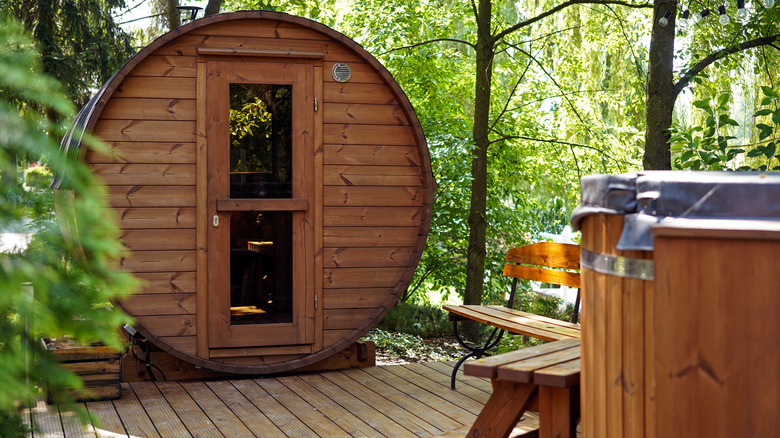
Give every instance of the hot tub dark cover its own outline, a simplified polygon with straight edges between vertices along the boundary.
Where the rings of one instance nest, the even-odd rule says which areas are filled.
[[[587,215],[599,213],[625,215],[624,229],[616,249],[623,250],[653,250],[651,227],[657,223],[679,219],[735,219],[780,221],[780,174],[753,172],[698,172],[676,171],[645,171],[615,175],[592,175],[583,177],[581,181],[581,202],[572,215],[571,222],[574,229],[579,231],[581,219]]]

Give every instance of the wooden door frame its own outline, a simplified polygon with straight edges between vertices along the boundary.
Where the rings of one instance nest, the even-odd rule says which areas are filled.
[[[321,248],[321,201],[315,197],[321,192],[322,162],[320,153],[315,155],[315,150],[321,151],[322,134],[321,115],[314,112],[314,98],[321,99],[322,87],[322,65],[321,61],[224,57],[204,57],[198,61],[198,122],[198,320],[197,341],[199,357],[209,358],[211,349],[254,347],[254,351],[261,351],[266,345],[270,351],[280,344],[273,340],[281,338],[284,345],[311,344],[313,352],[322,347],[322,324],[321,309],[315,307],[315,301],[321,290],[321,257],[316,256],[315,248]],[[209,108],[213,108],[213,101],[227,109],[227,84],[237,82],[279,84],[298,84],[297,89],[305,88],[303,92],[294,91],[293,152],[293,196],[294,200],[277,200],[288,204],[307,205],[304,211],[293,211],[294,235],[298,236],[293,275],[295,310],[301,311],[291,324],[236,325],[230,326],[229,297],[220,304],[216,287],[218,279],[209,273],[209,258],[230,257],[224,252],[227,242],[219,243],[221,233],[212,233],[212,216],[219,215],[220,225],[229,224],[224,206],[229,193],[219,194],[217,184],[230,176],[213,167],[214,149],[209,154],[209,139],[227,138],[227,124],[219,117],[209,117]],[[280,335],[277,330],[295,330],[299,334],[293,338]],[[255,200],[273,209],[274,199]],[[223,150],[223,161],[228,154]],[[215,189],[216,196],[208,195]],[[215,87],[218,82],[225,85]],[[209,75],[223,76],[218,78]]]

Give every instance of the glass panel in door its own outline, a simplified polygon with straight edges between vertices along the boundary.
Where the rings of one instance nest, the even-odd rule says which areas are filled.
[[[206,100],[206,133],[208,149],[208,213],[213,221],[208,233],[208,348],[224,348],[311,344],[313,340],[313,277],[307,268],[307,260],[313,259],[312,212],[308,198],[314,193],[310,165],[313,152],[313,96],[313,67],[305,64],[266,63],[207,61]]]

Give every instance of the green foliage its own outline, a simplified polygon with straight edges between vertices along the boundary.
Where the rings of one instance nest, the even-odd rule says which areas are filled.
[[[75,156],[62,156],[54,139],[64,133],[66,126],[56,121],[68,118],[74,110],[56,80],[44,75],[32,42],[18,23],[0,15],[0,88],[3,92],[0,101],[0,170],[4,173],[15,172],[15,157],[22,154],[31,157],[47,156],[49,166],[55,174],[66,176],[70,190],[61,192],[61,228],[54,222],[43,220],[27,249],[21,253],[0,254],[0,343],[0,411],[11,417],[20,405],[40,396],[40,388],[47,384],[57,401],[67,400],[66,386],[80,387],[81,383],[75,375],[60,368],[55,358],[41,352],[37,338],[43,335],[53,337],[68,334],[78,341],[86,343],[98,341],[121,349],[120,340],[116,339],[116,328],[128,319],[110,305],[110,300],[130,293],[137,283],[129,274],[116,271],[121,249],[113,218],[106,215],[105,190]],[[4,182],[0,187],[0,231],[16,226],[29,211],[26,206],[46,204],[36,200],[38,190],[26,191],[21,185]],[[20,115],[16,107],[18,103],[41,110]],[[105,146],[88,139],[89,146],[105,151]]]
[[[443,311],[438,305],[434,306],[427,304],[406,303],[398,302],[388,313],[376,327],[388,331],[410,334],[426,338],[446,336],[452,334],[452,325],[448,318],[447,312]]]
[[[229,119],[231,148],[230,166],[231,172],[264,171],[271,172],[271,141],[267,139],[272,131],[272,115],[267,111],[265,103],[257,96],[253,100],[241,105],[239,109],[230,109]]]
[[[114,21],[111,13],[112,9],[124,6],[124,0],[5,0],[0,3],[0,13],[17,18],[33,36],[41,56],[42,71],[63,83],[69,99],[78,106],[85,105],[94,89],[98,88],[109,78],[134,54],[129,37]]]
[[[7,438],[25,438],[29,436],[30,429],[23,421],[22,417],[17,412],[0,411],[0,436]]]
[[[44,166],[34,166],[26,169],[24,173],[25,185],[30,188],[43,189],[48,189],[48,188],[52,181],[53,176],[50,170]]]
[[[432,361],[442,361],[455,359],[446,350],[419,336],[406,333],[385,331],[379,328],[374,328],[365,336],[361,339],[374,342],[378,350],[382,350],[388,352],[393,355],[409,361],[419,361],[423,360]]]
[[[726,134],[739,126],[738,122],[729,116],[729,93],[721,93],[716,100],[704,99],[693,102],[694,106],[705,113],[704,126],[683,127],[678,124],[672,125],[670,142],[675,166],[680,169],[701,170],[780,170],[780,152],[777,147],[777,129],[780,124],[780,88],[762,87],[763,98],[758,111],[754,113],[756,133],[754,135],[756,142],[749,145],[729,145],[728,141],[737,138]]]

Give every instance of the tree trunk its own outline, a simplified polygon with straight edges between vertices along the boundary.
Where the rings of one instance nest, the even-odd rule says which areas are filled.
[[[209,0],[205,9],[205,16],[215,15],[215,14],[219,13],[220,8],[223,2],[223,0]]]
[[[472,183],[468,223],[470,228],[469,242],[467,256],[466,288],[464,294],[464,304],[481,304],[484,285],[484,268],[486,252],[486,233],[487,159],[489,127],[493,51],[494,45],[491,33],[491,0],[480,0],[477,14],[478,34],[477,38],[473,138],[475,145],[472,155],[471,175]]]
[[[173,30],[181,26],[180,11],[176,8],[180,5],[178,0],[167,0],[167,15],[169,30]]]
[[[655,0],[652,33],[649,51],[649,66],[647,90],[645,152],[643,160],[644,170],[657,169],[666,170],[671,169],[671,154],[669,142],[670,135],[668,131],[671,126],[673,109],[676,96],[673,85],[673,65],[676,10],[671,8],[672,13],[668,20],[668,25],[664,27],[659,24],[659,19],[664,16],[670,3],[662,0]]]

